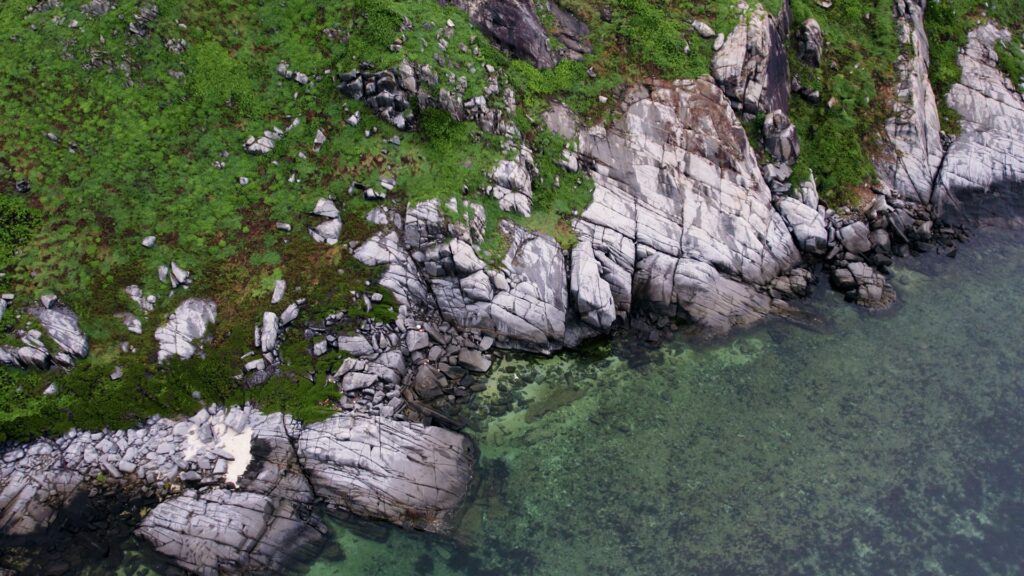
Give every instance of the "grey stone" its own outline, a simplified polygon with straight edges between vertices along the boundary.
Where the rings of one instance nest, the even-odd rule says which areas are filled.
[[[837,232],[838,239],[848,251],[855,254],[862,254],[871,250],[872,246],[869,237],[870,230],[866,224],[862,221],[858,221],[841,228]]]
[[[275,281],[274,288],[271,299],[271,304],[276,304],[280,302],[284,297],[287,286],[287,282],[283,279],[279,279]]]
[[[480,351],[476,350],[462,349],[459,353],[458,358],[459,364],[475,372],[486,372],[491,368],[492,361],[484,356]]]
[[[216,304],[208,300],[192,298],[183,302],[169,318],[169,322],[156,330],[155,337],[159,345],[158,361],[162,363],[174,355],[188,360],[196,353],[197,349],[194,341],[204,337],[209,324],[215,322],[217,309]]]
[[[720,50],[714,53],[712,61],[712,75],[722,89],[735,103],[738,108],[751,113],[779,110],[788,113],[788,98],[790,87],[787,52],[785,43],[789,30],[789,19],[788,4],[784,4],[783,13],[777,17],[769,15],[759,3],[751,12],[741,15],[739,24],[728,36]]]
[[[816,20],[812,19],[808,19],[802,25],[798,36],[797,53],[798,58],[809,66],[816,68],[820,66],[823,49],[825,44],[823,34],[820,26]]]

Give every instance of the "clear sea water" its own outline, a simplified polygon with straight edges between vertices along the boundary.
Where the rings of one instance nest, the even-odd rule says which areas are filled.
[[[308,573],[312,575],[768,575],[1010,575],[1024,573],[1024,261],[1024,230],[985,228],[958,249],[956,259],[931,254],[899,261],[891,278],[901,297],[896,309],[879,315],[860,311],[824,287],[802,305],[806,322],[772,321],[715,342],[680,339],[650,348],[624,338],[553,358],[515,357],[500,362],[482,395],[472,435],[482,449],[475,488],[457,532],[449,538],[410,532],[377,523],[332,522],[335,539]],[[139,556],[129,551],[129,563],[137,568]]]

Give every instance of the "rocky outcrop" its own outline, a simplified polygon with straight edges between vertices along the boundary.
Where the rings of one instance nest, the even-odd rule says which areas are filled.
[[[202,339],[206,334],[207,326],[216,321],[217,305],[211,301],[194,298],[190,298],[178,306],[174,313],[169,316],[167,323],[156,330],[154,336],[159,345],[158,359],[161,363],[175,356],[185,359],[191,358],[198,350],[195,341]]]
[[[723,45],[714,55],[712,61],[712,75],[738,111],[751,114],[780,110],[788,114],[790,83],[786,42],[790,26],[790,6],[787,0],[778,16],[769,15],[762,5],[758,4],[753,11],[741,16],[739,23],[726,39]]]
[[[772,299],[758,289],[793,268],[801,259],[782,219],[771,206],[771,197],[746,136],[722,91],[705,79],[639,86],[626,98],[628,106],[622,119],[610,128],[596,127],[579,134],[579,152],[596,183],[593,202],[574,225],[581,240],[590,242],[601,269],[601,280],[615,300],[616,310],[623,315],[640,308],[687,319],[719,332],[763,317],[772,309]],[[548,116],[555,125],[566,123]]]
[[[892,116],[887,120],[885,130],[886,139],[884,151],[876,157],[875,164],[879,179],[899,197],[926,206],[939,205],[942,201],[932,197],[933,182],[944,155],[937,104],[928,76],[929,58],[929,46],[924,24],[924,0],[897,0],[895,7],[896,22],[903,51],[896,64],[899,80],[894,95]]]
[[[467,438],[446,430],[354,414],[339,416],[306,428],[282,414],[265,415],[250,408],[219,409],[213,406],[184,421],[151,418],[144,427],[113,432],[71,432],[55,440],[42,439],[26,445],[7,447],[0,455],[0,534],[27,537],[50,528],[69,501],[98,487],[162,499],[138,525],[137,534],[183,569],[200,574],[276,573],[312,558],[327,531],[314,510],[321,502],[353,513],[430,531],[448,531],[471,481],[475,450]]]
[[[546,352],[561,348],[565,332],[567,300],[567,276],[564,257],[558,244],[551,238],[533,233],[507,222],[502,222],[503,232],[509,240],[510,246],[499,270],[488,270],[473,246],[458,238],[451,238],[452,227],[441,214],[439,201],[431,200],[408,208],[404,229],[404,242],[394,233],[380,233],[358,249],[355,255],[366,265],[389,265],[381,284],[395,291],[399,301],[428,316],[433,312],[439,313],[443,319],[461,330],[475,330],[492,335],[507,347]]]
[[[330,504],[364,517],[381,519],[404,526],[434,532],[445,532],[449,529],[469,485],[475,460],[475,449],[466,437],[441,428],[416,425],[380,418],[372,419],[348,415],[336,417],[304,428],[296,446],[299,459],[319,497]]]
[[[416,124],[411,104],[414,100],[421,109],[432,108],[446,110],[456,121],[471,121],[487,132],[507,136],[518,136],[518,131],[511,120],[506,119],[507,112],[514,112],[516,104],[514,95],[509,88],[501,95],[496,73],[491,73],[484,93],[473,96],[466,94],[468,88],[464,79],[442,86],[441,81],[429,65],[417,65],[405,60],[395,69],[375,72],[368,70],[354,70],[339,75],[339,91],[348,97],[365,102],[381,118],[401,130],[412,130]]]
[[[57,349],[51,350],[43,340],[43,332],[36,329],[16,330],[15,334],[21,341],[23,345],[19,347],[4,345],[0,346],[0,365],[18,368],[31,368],[44,370],[56,365],[66,368],[71,368],[77,359],[86,358],[89,352],[88,339],[79,327],[77,315],[54,295],[44,295],[40,300],[40,304],[28,307],[27,312],[38,320],[41,327],[55,344]],[[0,299],[0,318],[13,300],[13,295],[5,294]]]
[[[554,67],[557,61],[550,48],[547,34],[537,15],[533,0],[441,0],[441,4],[452,4],[467,12],[472,23],[476,26],[496,44],[514,56],[527,60],[541,69]]]
[[[1024,97],[998,68],[998,56],[994,49],[997,43],[1012,41],[1010,33],[991,24],[987,24],[972,31],[968,36],[968,43],[957,59],[962,71],[960,82],[952,87],[947,97],[948,105],[961,117],[961,131],[949,148],[935,182],[933,204],[940,205],[944,202],[954,202],[958,193],[984,192],[1014,183],[1024,182]]]

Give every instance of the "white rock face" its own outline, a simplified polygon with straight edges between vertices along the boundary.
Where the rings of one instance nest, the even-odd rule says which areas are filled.
[[[487,191],[497,199],[502,210],[509,212],[514,212],[529,217],[532,210],[532,178],[533,162],[532,153],[526,148],[520,150],[514,160],[501,160],[492,173],[491,178],[494,183]]]
[[[379,418],[336,416],[326,421],[305,427],[297,443],[298,460],[306,470],[318,496],[361,516],[381,519],[408,527],[435,532],[445,532],[462,500],[471,478],[475,449],[466,437],[438,427],[426,427]]]
[[[907,48],[896,63],[899,80],[895,93],[893,114],[886,122],[887,145],[885,151],[875,159],[875,165],[880,179],[899,196],[923,205],[932,204],[932,184],[943,158],[940,122],[936,101],[928,76],[929,46],[924,24],[924,0],[897,0],[895,10],[900,41]]]
[[[1024,98],[998,68],[998,57],[994,49],[995,43],[1009,40],[1012,36],[1006,31],[987,23],[968,34],[968,43],[957,59],[962,71],[961,81],[952,87],[946,101],[961,117],[961,132],[950,147],[936,181],[933,202],[938,205],[960,191],[987,191],[1001,185],[1024,182]]]
[[[88,493],[94,479],[102,473],[110,484],[131,491],[163,485],[188,488],[160,502],[143,519],[135,532],[184,570],[202,575],[280,573],[313,556],[327,531],[314,508],[318,501],[360,515],[432,532],[449,532],[456,512],[469,488],[476,452],[470,439],[448,430],[366,416],[338,416],[306,428],[290,417],[279,414],[265,415],[249,407],[226,410],[212,406],[183,421],[152,417],[144,426],[129,430],[90,432],[72,431],[60,437],[5,447],[0,454],[0,535],[15,536],[37,533],[49,527],[60,509],[78,495]]]
[[[204,337],[209,324],[215,322],[217,309],[216,304],[211,301],[192,298],[185,301],[170,315],[168,323],[156,330],[155,337],[159,344],[158,359],[161,363],[174,356],[186,359],[191,358],[197,351],[194,341]]]
[[[598,127],[581,134],[579,150],[596,167],[590,172],[596,183],[593,202],[574,225],[581,240],[589,240],[602,270],[601,278],[613,295],[618,311],[628,313],[635,306],[689,319],[716,331],[755,320],[770,312],[770,299],[757,289],[793,267],[801,258],[782,219],[771,206],[771,196],[746,137],[723,92],[706,80],[667,82],[636,90],[625,99],[631,103],[623,118],[610,129]]]
[[[615,303],[609,284],[601,278],[601,266],[595,255],[592,242],[588,240],[582,240],[573,248],[570,287],[570,295],[582,320],[594,328],[601,330],[609,330],[616,319]]]

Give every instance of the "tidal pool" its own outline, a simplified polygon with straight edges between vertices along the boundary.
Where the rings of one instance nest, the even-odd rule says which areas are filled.
[[[899,261],[893,279],[902,303],[884,315],[865,314],[824,289],[804,307],[819,322],[806,326],[777,320],[717,342],[673,341],[651,350],[623,340],[548,359],[514,357],[500,363],[481,398],[473,435],[480,445],[479,480],[457,533],[448,539],[378,526],[336,524],[336,545],[312,567],[310,574],[453,575],[500,574],[589,575],[746,574],[1020,574],[1024,569],[1024,292],[1024,234],[983,229],[951,259],[933,255]]]

